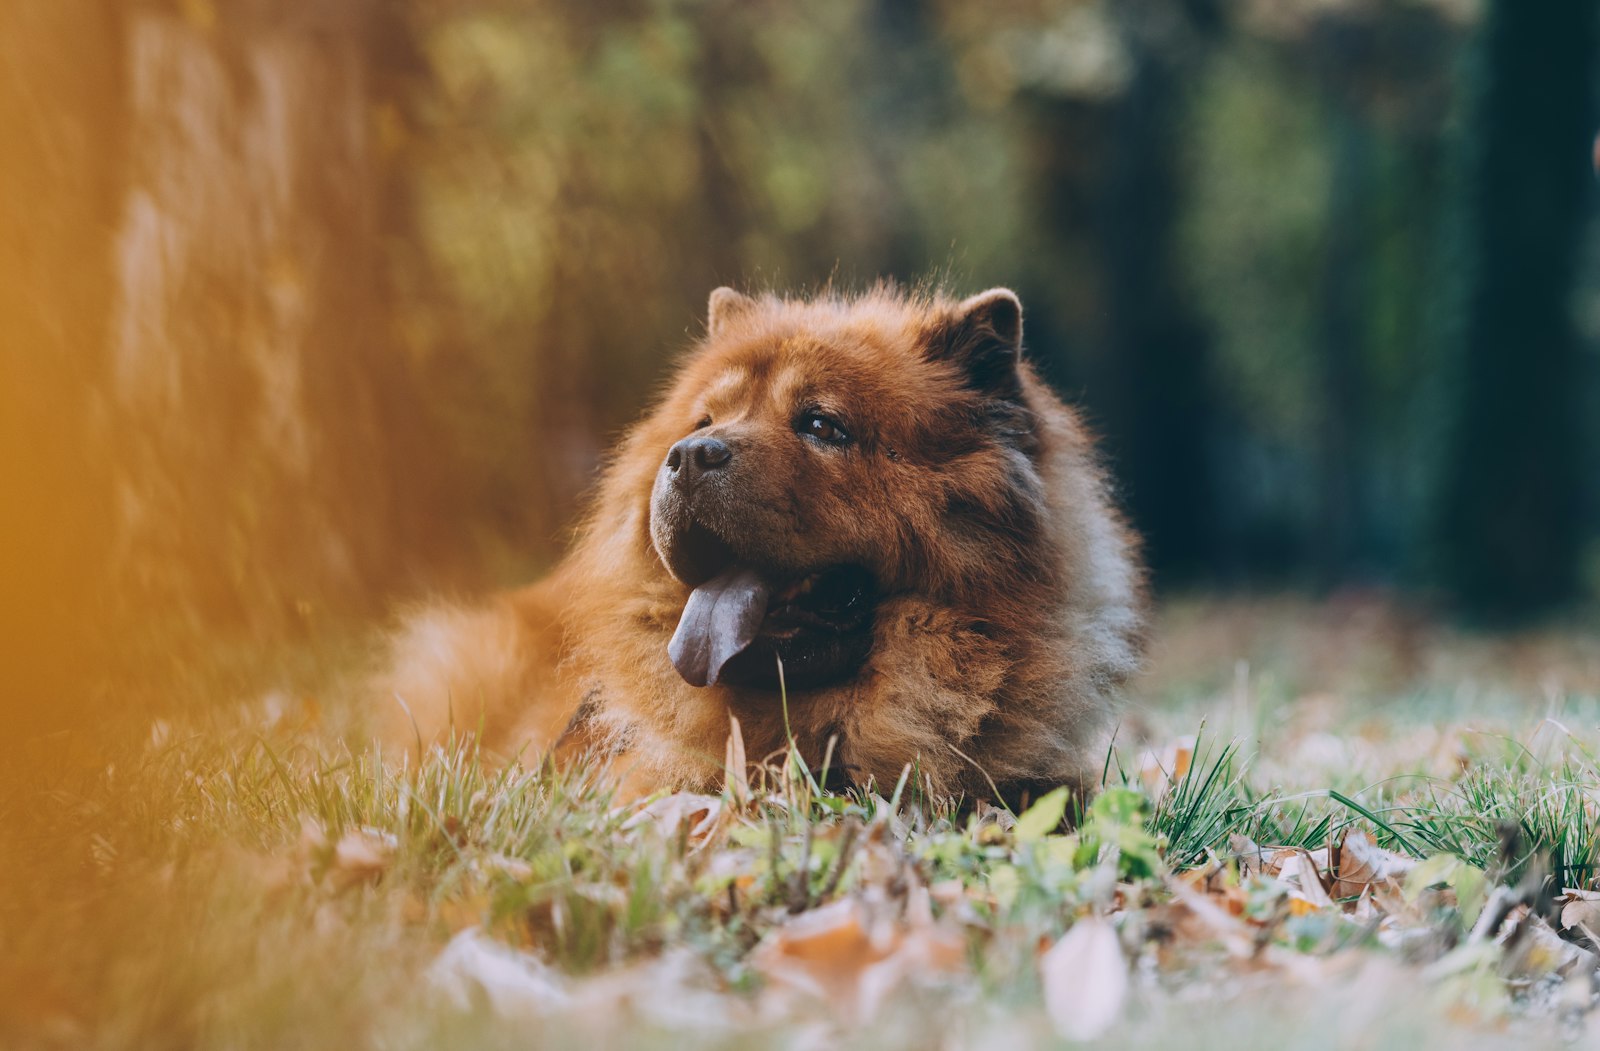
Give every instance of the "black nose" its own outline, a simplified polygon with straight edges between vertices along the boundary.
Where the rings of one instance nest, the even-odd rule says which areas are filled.
[[[682,484],[687,484],[703,473],[719,469],[727,465],[732,460],[733,450],[725,442],[710,436],[693,436],[679,441],[670,448],[665,465],[674,480]]]

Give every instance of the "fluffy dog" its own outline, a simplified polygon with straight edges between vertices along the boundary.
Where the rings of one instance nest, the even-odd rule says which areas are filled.
[[[944,797],[1025,796],[1062,783],[1085,789],[1098,772],[1119,686],[1138,666],[1146,605],[1136,541],[1114,507],[1086,430],[1021,357],[1022,307],[1013,292],[998,288],[961,300],[882,287],[858,297],[752,298],[722,287],[711,294],[707,330],[656,407],[628,434],[604,474],[573,550],[546,580],[478,606],[423,609],[398,633],[383,691],[396,743],[430,742],[453,726],[481,732],[487,749],[529,760],[611,753],[631,792],[720,784],[731,714],[738,718],[752,760],[794,744],[815,765],[833,741],[831,767],[850,783],[892,786],[910,763],[927,790]]]

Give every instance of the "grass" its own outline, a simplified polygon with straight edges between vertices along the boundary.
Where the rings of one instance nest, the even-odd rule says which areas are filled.
[[[910,776],[889,797],[822,791],[826,778],[792,755],[742,798],[661,800],[647,816],[612,800],[603,772],[497,769],[462,742],[403,773],[333,725],[341,713],[298,701],[264,721],[260,705],[155,723],[131,719],[99,738],[31,742],[0,774],[0,1044],[19,1047],[387,1047],[540,1046],[789,1046],[822,1040],[864,1046],[1055,1045],[1038,953],[1087,916],[1112,915],[1137,982],[1114,1037],[1121,1046],[1486,1046],[1507,1033],[1526,1043],[1588,1031],[1590,1015],[1551,1000],[1552,979],[1527,980],[1505,954],[1461,961],[1448,953],[1471,919],[1453,915],[1450,935],[1421,962],[1338,913],[1299,910],[1279,881],[1239,879],[1229,864],[1240,835],[1264,847],[1320,849],[1355,827],[1416,858],[1456,858],[1504,886],[1547,876],[1556,886],[1593,887],[1600,844],[1600,767],[1592,699],[1560,693],[1565,726],[1546,721],[1551,693],[1510,680],[1468,707],[1472,726],[1437,719],[1443,680],[1296,684],[1307,664],[1292,647],[1213,678],[1158,655],[1150,706],[1106,758],[1106,788],[1071,835],[1058,833],[1048,797],[1020,816],[969,813],[920,799]],[[789,997],[769,958],[800,916],[825,916],[841,902],[861,903],[892,960],[913,960],[870,1012],[853,999],[886,978],[846,956],[828,957],[829,1006]],[[1224,884],[1252,924],[1244,957],[1192,932],[1174,905],[1182,872]],[[509,1009],[479,974],[462,1000],[439,977],[446,946],[466,946],[481,967],[504,966],[519,996]],[[920,909],[960,942],[953,961],[913,942]],[[1142,753],[1184,732],[1195,734],[1184,776]],[[1464,661],[1488,641],[1442,638],[1431,645]],[[1361,658],[1332,667],[1387,665],[1371,640],[1353,640]],[[1217,645],[1216,663],[1231,670],[1245,644]]]

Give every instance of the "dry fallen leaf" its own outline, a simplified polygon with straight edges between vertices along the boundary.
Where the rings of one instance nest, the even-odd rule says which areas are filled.
[[[388,868],[398,847],[398,841],[393,834],[366,827],[349,829],[335,843],[330,843],[327,829],[308,819],[303,822],[300,843],[296,853],[303,871],[314,881],[323,882],[336,891],[343,891],[363,883],[376,881]]]
[[[478,928],[468,928],[455,935],[428,969],[428,982],[458,1010],[470,1011],[483,1006],[504,1017],[525,1017],[540,1014],[565,1004],[570,998],[559,975],[531,955],[511,949],[487,937]]]
[[[1276,878],[1289,888],[1291,912],[1298,915],[1311,911],[1332,907],[1334,903],[1323,884],[1321,875],[1311,855],[1303,851],[1295,851],[1281,861]]]
[[[568,984],[571,1000],[567,1017],[582,1019],[597,1046],[625,1046],[641,1024],[693,1036],[695,1043],[712,1043],[717,1036],[733,1033],[752,1022],[751,1004],[745,998],[730,994],[713,967],[694,951],[682,946],[665,950],[660,957],[642,960]]]
[[[1371,888],[1367,887],[1361,893],[1350,913],[1353,919],[1366,924],[1380,919],[1384,913],[1380,913],[1373,899]]]
[[[1237,911],[1233,901],[1226,897],[1201,893],[1178,881],[1170,883],[1174,898],[1164,917],[1178,938],[1191,943],[1221,945],[1229,954],[1238,958],[1248,958],[1255,952],[1250,929],[1240,915],[1243,911],[1241,899]]]
[[[652,822],[667,836],[675,836],[681,826],[686,826],[688,835],[692,841],[703,844],[717,828],[724,814],[724,802],[721,797],[685,792],[680,792],[654,800],[643,807],[623,824],[623,830],[631,830]]]
[[[862,901],[850,897],[801,914],[769,934],[750,956],[751,966],[766,978],[770,988],[784,998],[795,996],[822,1001],[853,1025],[874,1017],[890,994],[909,980],[953,973],[965,963],[965,939],[958,932],[935,925],[922,907],[913,907],[910,924],[873,916]]]
[[[354,829],[346,832],[337,843],[334,850],[334,866],[342,873],[356,879],[376,878],[388,866],[396,846],[395,837],[369,829]]]
[[[1265,859],[1264,849],[1248,837],[1238,833],[1234,833],[1229,835],[1229,855],[1237,861],[1241,878],[1247,878],[1252,875],[1260,874],[1263,870]]]
[[[1415,860],[1378,846],[1367,833],[1359,829],[1349,829],[1335,851],[1332,869],[1337,875],[1330,892],[1334,899],[1358,897],[1368,890],[1381,898],[1385,896],[1397,897],[1402,894],[1405,876],[1417,864]]]
[[[1092,1040],[1105,1033],[1120,1017],[1130,986],[1128,969],[1115,927],[1108,919],[1091,915],[1080,920],[1039,960],[1046,1010],[1060,1035],[1073,1040]]]
[[[1581,935],[1581,940],[1587,942],[1589,948],[1600,944],[1600,892],[1569,889],[1564,892],[1560,917],[1561,930],[1571,932],[1574,937]]]
[[[1498,940],[1506,946],[1505,971],[1512,975],[1537,978],[1548,974],[1593,973],[1600,959],[1595,953],[1563,939],[1540,917],[1531,913],[1524,905],[1513,911]]]
[[[1320,874],[1329,870],[1330,852],[1326,847],[1311,851],[1301,848],[1278,848],[1264,854],[1261,869],[1262,874],[1276,878],[1280,877],[1281,869],[1293,858],[1303,858],[1308,862],[1311,868]]]

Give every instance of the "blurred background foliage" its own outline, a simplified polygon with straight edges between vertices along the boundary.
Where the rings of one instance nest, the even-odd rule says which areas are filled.
[[[762,0],[11,0],[0,12],[0,525],[8,577],[3,629],[15,698],[75,696],[87,666],[179,638],[303,636],[429,588],[477,588],[526,580],[557,554],[604,451],[699,330],[706,293],[717,284],[800,291],[890,277],[969,291],[1004,283],[1023,294],[1032,356],[1100,432],[1163,589],[1383,586],[1475,618],[1528,617],[1592,597],[1596,559],[1600,288],[1591,152],[1597,92],[1595,5],[1525,0],[853,0],[801,5]]]

